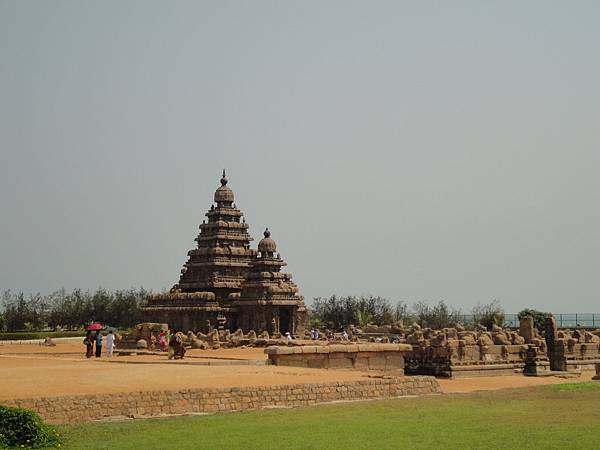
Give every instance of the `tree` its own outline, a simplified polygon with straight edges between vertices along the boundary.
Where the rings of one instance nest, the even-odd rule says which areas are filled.
[[[518,315],[519,321],[523,318],[528,316],[533,318],[534,325],[540,332],[544,330],[545,323],[545,319],[552,314],[533,309],[526,308],[519,312]]]
[[[343,297],[333,295],[328,298],[323,298],[319,297],[314,299],[311,316],[311,320],[318,320],[325,327],[336,330],[340,330],[351,324],[358,324],[363,327],[368,323],[372,323],[378,325],[391,324],[394,320],[394,309],[387,299],[377,296],[365,296],[357,297],[353,296]]]
[[[6,330],[6,319],[4,315],[5,314],[0,313],[0,332],[2,332]]]
[[[408,312],[408,306],[405,302],[401,301],[399,301],[395,306],[393,316],[393,321],[396,322],[402,322],[407,321],[410,317],[409,313]]]
[[[494,325],[500,326],[500,327],[504,325],[505,315],[503,308],[497,300],[493,300],[492,302],[483,305],[479,304],[473,308],[472,312],[474,319],[474,323],[484,325],[488,330],[492,329]]]
[[[435,329],[439,329],[453,327],[459,323],[460,315],[461,315],[460,311],[452,308],[449,308],[443,300],[432,306],[425,302],[421,301],[414,304],[413,309],[417,323],[421,326]]]

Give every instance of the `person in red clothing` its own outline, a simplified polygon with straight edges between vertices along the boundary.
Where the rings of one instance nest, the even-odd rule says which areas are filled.
[[[85,337],[83,342],[86,346],[86,357],[89,358],[93,356],[94,352],[93,353],[94,338],[91,331],[92,330],[88,330]]]

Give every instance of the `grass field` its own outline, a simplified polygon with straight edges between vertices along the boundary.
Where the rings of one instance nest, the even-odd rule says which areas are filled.
[[[451,395],[337,404],[306,408],[223,414],[207,416],[141,420],[106,423],[92,423],[60,428],[64,438],[63,448],[72,449],[332,449],[543,449],[600,449],[600,383],[590,382],[464,395]]]

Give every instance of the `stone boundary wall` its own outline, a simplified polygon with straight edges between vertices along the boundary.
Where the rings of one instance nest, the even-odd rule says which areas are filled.
[[[370,378],[365,380],[308,384],[281,385],[254,387],[244,387],[137,392],[56,397],[4,400],[0,404],[35,410],[44,420],[54,424],[82,422],[112,417],[145,417],[192,413],[208,413],[253,410],[272,407],[295,407],[315,405],[328,402],[392,398],[413,395],[433,394],[441,392],[436,378],[424,376],[409,377]]]
[[[265,351],[271,363],[275,365],[328,369],[345,369],[385,371],[392,371],[398,375],[404,375],[404,354],[412,350],[412,346],[405,344],[332,344],[328,345],[278,346],[267,347]]]

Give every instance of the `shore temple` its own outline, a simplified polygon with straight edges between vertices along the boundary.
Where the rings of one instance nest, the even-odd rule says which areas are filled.
[[[173,329],[208,332],[214,327],[234,331],[241,328],[245,334],[250,330],[258,332],[303,334],[306,325],[307,315],[304,300],[290,274],[280,271],[286,264],[277,252],[277,246],[268,229],[264,230],[264,236],[258,244],[258,250],[252,249],[250,243],[253,239],[248,232],[248,226],[241,211],[235,205],[233,191],[227,186],[228,182],[224,171],[219,186],[214,195],[214,203],[205,215],[207,219],[200,224],[200,233],[196,239],[198,246],[188,252],[188,260],[182,267],[179,282],[173,286],[169,292],[150,295],[146,306],[142,308],[144,321],[167,323]]]

